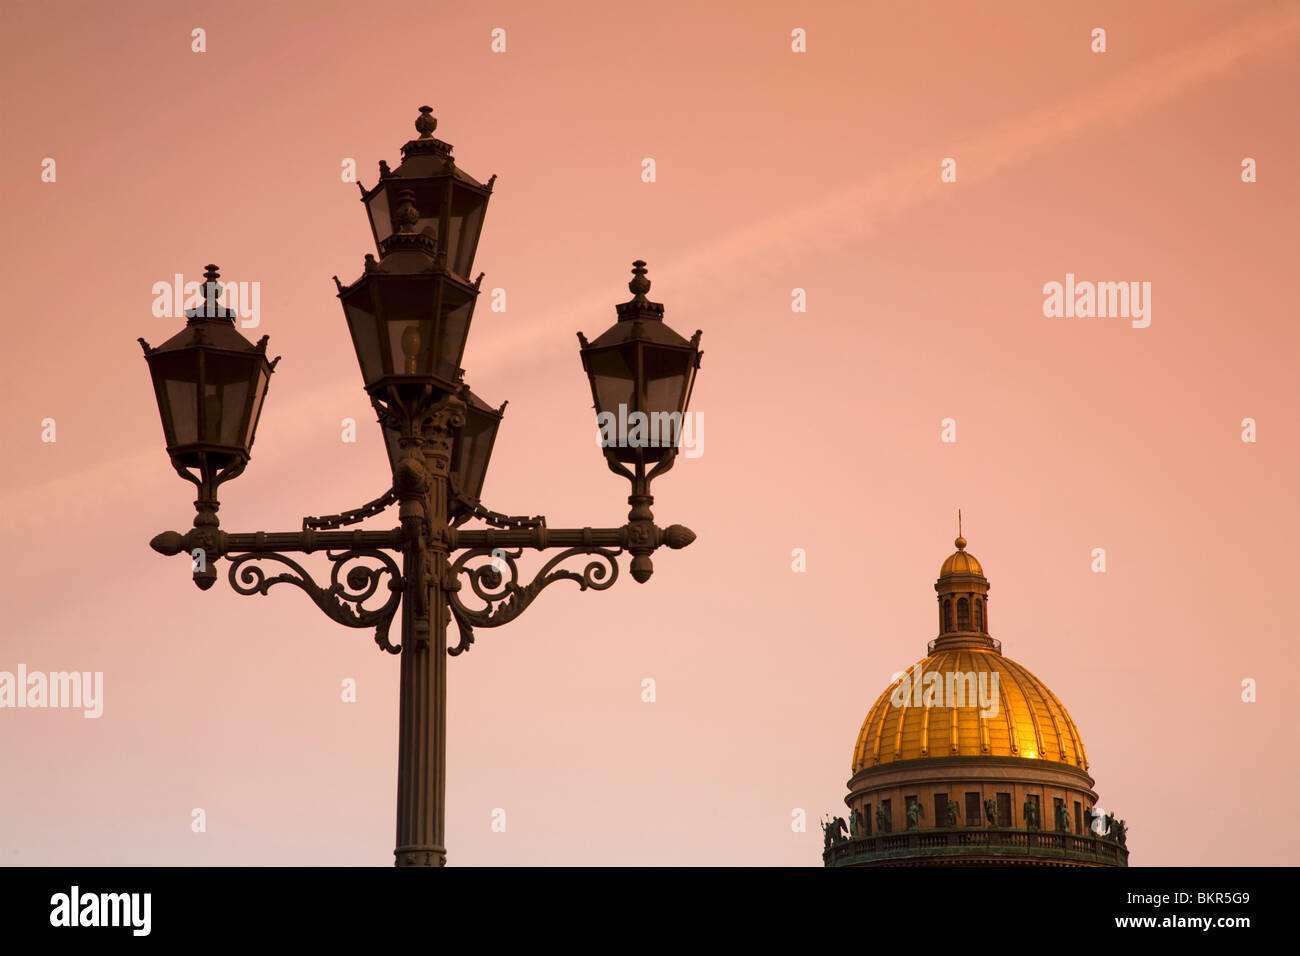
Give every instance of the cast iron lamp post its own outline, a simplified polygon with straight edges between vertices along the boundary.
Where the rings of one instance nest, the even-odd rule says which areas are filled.
[[[699,332],[688,342],[663,324],[663,305],[646,300],[645,262],[634,263],[631,301],[617,306],[618,323],[590,344],[578,333],[598,415],[671,423],[670,441],[649,440],[643,431],[607,433],[602,444],[609,467],[631,481],[629,522],[617,528],[552,529],[542,517],[513,517],[486,510],[478,500],[502,414],[468,390],[460,365],[482,276],[467,280],[495,176],[483,185],[455,166],[450,145],[432,137],[437,121],[421,106],[417,138],[405,144],[397,170],[380,161],[380,182],[362,193],[380,258],[367,254],[362,276],[346,287],[335,279],[367,392],[384,431],[393,483],[387,492],[359,509],[325,517],[306,517],[297,532],[227,533],[219,529],[217,488],[246,467],[274,361],[266,360],[266,336],[253,346],[235,328],[235,312],[221,307],[217,267],[205,270],[204,306],[186,312],[186,328],[156,349],[140,339],[150,369],[172,466],[199,489],[192,529],[159,533],[150,544],[158,553],[191,557],[195,584],[206,590],[215,582],[218,559],[229,558],[229,583],[238,594],[265,593],[278,582],[300,587],[329,618],[348,627],[374,628],[377,644],[400,658],[400,726],[395,863],[401,865],[445,865],[444,820],[447,658],[469,649],[476,629],[500,626],[518,617],[547,585],[560,580],[574,581],[581,590],[603,590],[615,583],[620,552],[631,552],[633,578],[648,581],[655,549],[687,547],[696,536],[684,526],[657,527],[651,512],[650,482],[673,465],[699,356]],[[525,550],[558,550],[527,585],[520,585],[517,561]],[[400,526],[387,531],[335,530],[378,514],[397,503]],[[325,587],[287,554],[323,551],[332,564]],[[389,642],[390,623],[401,608],[400,645]],[[269,577],[258,562],[273,561],[287,569]],[[577,555],[589,558],[580,571],[561,567]],[[447,630],[454,619],[459,641],[448,648]],[[463,528],[477,518],[486,528]]]

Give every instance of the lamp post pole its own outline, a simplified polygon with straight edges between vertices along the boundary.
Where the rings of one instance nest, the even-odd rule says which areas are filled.
[[[463,421],[463,407],[455,398],[442,402],[422,439],[403,438],[395,485],[402,497],[403,521],[409,540],[416,544],[406,558],[407,567],[417,562],[425,565],[426,573],[414,575],[407,571],[408,588],[417,587],[428,590],[406,602],[400,663],[398,779],[395,865],[446,865],[445,816],[447,712],[447,605],[443,590],[444,569],[449,568],[446,508],[449,466],[454,428]],[[421,607],[428,609],[430,621],[418,620],[409,609]]]
[[[445,815],[448,659],[470,649],[477,629],[502,626],[518,617],[548,585],[567,579],[583,590],[606,590],[616,581],[622,551],[632,554],[631,574],[641,584],[654,572],[650,556],[658,547],[684,548],[696,537],[683,525],[655,526],[649,484],[673,465],[700,355],[699,332],[688,342],[662,323],[663,305],[649,302],[645,262],[634,262],[631,301],[617,306],[618,323],[590,344],[579,332],[609,468],[632,482],[629,521],[619,528],[550,529],[542,517],[512,517],[483,508],[479,498],[501,415],[468,390],[459,367],[480,282],[467,280],[492,183],[481,184],[454,166],[449,145],[431,137],[437,123],[424,106],[415,125],[421,137],[403,146],[404,163],[395,172],[380,162],[380,184],[362,192],[381,258],[367,255],[363,277],[339,291],[368,393],[386,437],[392,481],[386,493],[360,508],[334,515],[304,518],[299,532],[226,533],[217,520],[219,484],[240,475],[247,464],[274,361],[265,359],[267,337],[252,345],[235,328],[235,312],[221,307],[217,267],[206,267],[203,307],[187,312],[186,328],[156,349],[140,338],[148,362],[172,466],[199,489],[194,525],[188,532],[164,531],[150,541],[155,552],[190,557],[195,584],[207,591],[217,580],[216,563],[226,557],[230,587],[238,594],[265,594],[277,583],[298,586],[331,619],[350,628],[373,628],[379,648],[400,656],[396,866],[443,866],[446,861]],[[525,549],[554,553],[527,584],[521,584],[517,562]],[[399,526],[388,530],[337,530],[382,513],[397,503]],[[328,583],[321,584],[291,555],[322,552],[330,562]],[[639,418],[643,430],[613,434],[607,425]],[[645,433],[650,420],[674,424],[666,435]],[[389,640],[391,622],[400,608],[400,645]],[[587,559],[580,570],[563,566],[574,557]],[[261,562],[275,562],[282,570],[268,576]],[[454,621],[459,641],[449,647],[448,631]],[[475,519],[486,527],[462,528]]]

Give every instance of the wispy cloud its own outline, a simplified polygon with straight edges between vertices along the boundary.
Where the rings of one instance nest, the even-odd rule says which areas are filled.
[[[1081,138],[1097,127],[1116,126],[1153,110],[1251,56],[1270,55],[1300,39],[1300,4],[1283,4],[1248,19],[1230,29],[1154,57],[1072,97],[1014,117],[951,148],[948,154],[958,158],[963,189],[985,180],[1048,149]],[[680,301],[683,291],[713,278],[727,268],[786,248],[831,249],[868,234],[878,225],[937,197],[946,186],[939,181],[939,156],[932,152],[908,157],[845,190],[754,223],[689,250],[674,260],[654,263],[654,272]],[[609,287],[572,304],[529,319],[526,327],[507,327],[474,342],[474,367],[478,372],[516,359],[521,352],[530,355],[569,344],[560,331],[570,336],[579,319],[612,311]]]

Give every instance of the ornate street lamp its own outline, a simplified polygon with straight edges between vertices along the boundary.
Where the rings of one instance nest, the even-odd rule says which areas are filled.
[[[697,330],[689,342],[663,322],[664,306],[645,298],[651,287],[644,260],[633,262],[633,279],[628,283],[634,299],[616,306],[618,321],[592,343],[579,331],[581,361],[588,374],[608,465],[614,472],[628,478],[632,485],[630,526],[644,532],[644,540],[632,543],[632,574],[640,583],[648,580],[654,570],[649,555],[653,550],[651,481],[672,467],[683,433],[690,395],[702,353],[698,347],[702,332]]]
[[[269,377],[280,358],[266,360],[267,335],[254,346],[235,329],[235,312],[219,305],[220,288],[218,267],[209,263],[204,274],[203,305],[186,312],[186,327],[155,349],[140,337],[152,378],[170,458],[177,473],[197,486],[195,529],[217,528],[218,485],[241,474],[248,461]],[[194,581],[202,589],[209,589],[217,578],[206,554],[215,554],[210,540],[196,543]]]
[[[444,817],[447,660],[471,648],[477,628],[498,627],[518,617],[549,584],[571,580],[582,590],[605,590],[616,581],[619,553],[630,551],[633,578],[644,583],[652,573],[650,554],[660,547],[683,548],[696,537],[684,526],[657,527],[650,512],[649,481],[671,467],[699,356],[699,333],[688,343],[662,324],[663,305],[647,302],[644,262],[635,262],[632,301],[618,306],[619,324],[581,351],[599,411],[611,409],[679,417],[669,445],[610,442],[605,450],[610,467],[633,481],[629,522],[618,528],[552,529],[542,517],[513,517],[483,508],[479,498],[505,405],[495,410],[467,388],[460,367],[481,278],[467,281],[495,175],[485,186],[456,168],[449,145],[431,137],[437,123],[424,106],[415,125],[421,136],[402,147],[403,162],[395,172],[381,162],[379,184],[362,192],[379,256],[367,255],[362,275],[347,287],[334,278],[366,389],[384,432],[393,484],[379,499],[337,515],[304,518],[301,532],[229,534],[218,529],[216,486],[240,473],[247,461],[272,362],[265,361],[265,337],[254,347],[233,329],[233,314],[216,306],[216,267],[209,267],[204,317],[190,316],[186,330],[155,350],[144,344],[173,465],[201,489],[194,529],[157,534],[150,545],[161,554],[190,553],[196,561],[195,580],[206,589],[215,579],[215,560],[230,557],[229,583],[239,594],[265,593],[279,582],[299,586],[332,620],[353,628],[374,628],[378,646],[401,657],[396,864],[444,865]],[[384,531],[335,530],[379,514],[397,502],[400,526]],[[328,585],[321,585],[290,554],[323,551],[331,563]],[[517,561],[525,550],[556,551],[528,584],[520,584]],[[390,626],[400,607],[400,645],[389,642]],[[259,563],[266,560],[288,569],[269,577]],[[448,648],[448,627],[454,620],[460,639]],[[580,570],[562,567],[575,556],[585,558]],[[473,519],[484,522],[482,529],[461,527]]]
[[[589,376],[598,417],[620,424],[624,437],[604,441],[607,456],[624,463],[657,463],[676,454],[696,371],[700,365],[699,330],[689,342],[663,322],[664,306],[645,298],[651,287],[644,260],[633,262],[634,278],[628,283],[634,299],[616,306],[618,321],[592,343],[579,333],[582,363]],[[645,423],[645,435],[628,437],[622,423],[638,419]]]

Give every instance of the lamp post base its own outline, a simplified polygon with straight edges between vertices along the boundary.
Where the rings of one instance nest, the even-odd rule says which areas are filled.
[[[394,865],[398,867],[419,866],[441,867],[446,865],[446,851],[444,847],[434,846],[425,846],[421,847],[402,847],[394,850],[395,860]]]

